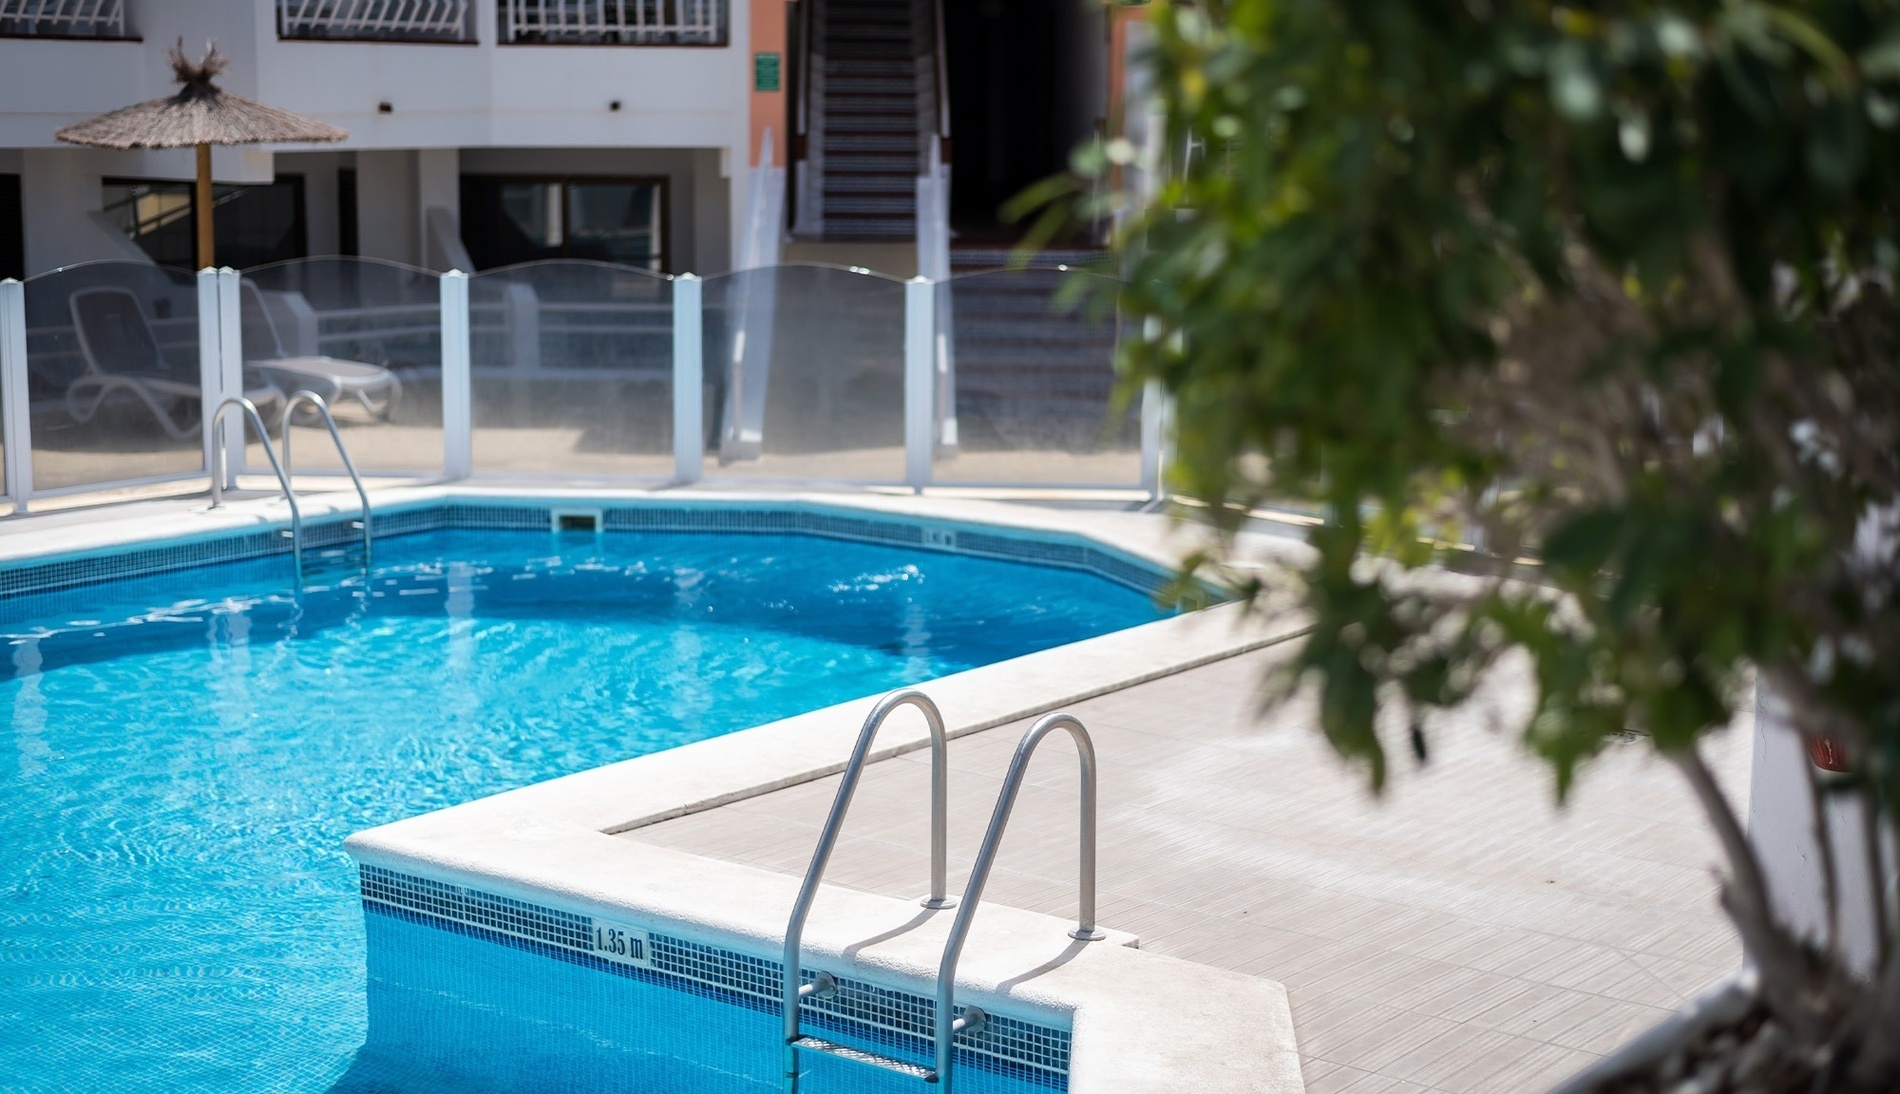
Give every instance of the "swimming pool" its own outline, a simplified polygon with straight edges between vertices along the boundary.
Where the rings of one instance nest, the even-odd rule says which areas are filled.
[[[12,770],[0,766],[0,820],[10,835],[0,855],[0,1090],[324,1090],[349,1073],[344,1089],[430,1089],[416,1074],[376,1074],[380,1053],[355,1054],[365,1039],[364,927],[343,835],[377,823],[1158,618],[1147,594],[1089,573],[812,536],[619,531],[599,534],[439,530],[380,540],[369,578],[320,576],[300,596],[287,593],[282,555],[0,599],[0,629],[11,655],[0,663],[0,712],[11,732]]]

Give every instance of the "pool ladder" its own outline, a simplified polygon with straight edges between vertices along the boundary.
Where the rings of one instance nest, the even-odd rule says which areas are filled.
[[[809,1051],[884,1069],[935,1085],[940,1094],[951,1091],[956,1037],[981,1033],[988,1020],[982,1009],[969,1005],[959,1013],[954,1010],[955,975],[961,953],[1033,753],[1044,738],[1059,728],[1068,732],[1076,744],[1081,771],[1079,924],[1068,936],[1086,943],[1106,937],[1095,925],[1096,813],[1096,763],[1092,742],[1083,724],[1070,713],[1053,713],[1038,720],[1022,738],[1014,754],[961,900],[946,896],[947,739],[938,707],[919,690],[903,690],[886,695],[867,717],[851,755],[796,900],[785,934],[783,960],[784,1094],[798,1094],[800,1051]],[[930,893],[919,902],[927,909],[958,909],[939,964],[934,1017],[934,1065],[928,1066],[802,1033],[798,1012],[803,1001],[834,999],[841,990],[834,976],[817,970],[808,984],[799,963],[803,928],[877,732],[892,712],[905,705],[916,706],[927,720],[932,750],[931,832],[932,856]]]
[[[229,458],[224,445],[224,410],[238,407],[257,434],[290,510],[293,564],[297,585],[301,588],[304,574],[303,553],[303,525],[300,507],[291,483],[291,418],[300,403],[309,403],[321,417],[358,495],[361,507],[360,519],[351,522],[351,528],[361,530],[363,550],[362,564],[366,574],[371,564],[372,510],[363,482],[341,437],[325,400],[313,390],[299,389],[285,404],[280,426],[282,458],[273,449],[260,412],[252,401],[242,396],[230,396],[221,401],[213,413],[211,451],[211,509],[222,505]]]

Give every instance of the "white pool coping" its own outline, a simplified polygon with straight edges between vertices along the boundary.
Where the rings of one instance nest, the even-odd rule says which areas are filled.
[[[641,826],[823,777],[840,770],[875,695],[518,789],[357,833],[345,845],[359,862],[572,911],[637,923],[776,961],[799,879],[616,837]],[[1071,1024],[1070,1090],[1077,1094],[1194,1090],[1295,1094],[1303,1089],[1286,990],[1275,982],[1143,953],[1129,934],[1086,945],[1067,938],[1068,921],[988,903],[978,915],[959,970],[957,998],[1012,1016]],[[954,674],[922,686],[942,710],[952,739],[1294,637],[1303,624],[1292,610],[1258,614],[1229,603]],[[582,502],[851,510],[924,524],[989,526],[1043,535],[1078,536],[1166,570],[1182,553],[1183,541],[1164,518],[1145,514],[1045,509],[939,497],[575,489],[457,484],[380,490],[373,499],[378,511],[460,502]],[[806,965],[930,996],[950,912],[925,913],[914,904],[826,885],[805,933]],[[161,507],[132,521],[21,517],[0,531],[0,565],[191,540],[287,523],[284,501],[258,499],[216,509]],[[928,746],[922,719],[906,710],[887,723],[873,757],[880,758]],[[356,513],[353,496],[326,494],[301,497],[306,522]],[[1253,545],[1262,554],[1284,554],[1301,548],[1283,541]]]

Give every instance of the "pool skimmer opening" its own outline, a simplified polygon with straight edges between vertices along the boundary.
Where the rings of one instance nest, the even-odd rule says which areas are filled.
[[[549,510],[550,520],[550,530],[555,533],[575,533],[598,534],[603,530],[603,510],[598,508],[586,509],[572,509],[554,508]]]

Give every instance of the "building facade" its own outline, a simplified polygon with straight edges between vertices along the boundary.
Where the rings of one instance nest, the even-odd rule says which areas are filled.
[[[545,257],[593,258],[665,272],[715,273],[789,257],[874,265],[891,273],[946,272],[950,236],[993,244],[1002,230],[995,209],[1016,189],[1062,167],[1075,144],[1118,123],[1125,19],[1090,0],[233,0],[0,0],[0,276],[24,276],[103,257],[190,264],[192,151],[112,151],[66,146],[52,136],[62,126],[170,91],[166,51],[176,41],[194,58],[214,40],[232,60],[220,83],[229,91],[343,126],[350,138],[335,146],[218,147],[213,154],[220,264],[247,267],[281,259],[338,254],[387,259],[431,269],[486,268]],[[960,149],[967,169],[951,172],[951,149]]]
[[[219,83],[229,91],[343,126],[351,136],[339,146],[220,148],[213,153],[222,261],[238,265],[313,255],[354,254],[439,269],[462,264],[466,222],[487,266],[539,257],[595,257],[667,271],[727,269],[734,260],[754,96],[750,43],[753,8],[783,17],[783,0],[629,0],[625,3],[491,0],[0,0],[0,216],[0,273],[18,277],[100,257],[177,261],[176,242],[189,229],[191,150],[109,151],[62,145],[52,135],[62,125],[168,92],[172,85],[165,49],[180,39],[193,58],[212,40],[232,59]]]

